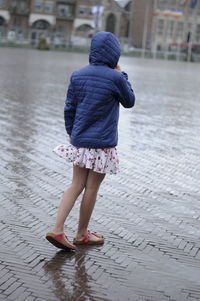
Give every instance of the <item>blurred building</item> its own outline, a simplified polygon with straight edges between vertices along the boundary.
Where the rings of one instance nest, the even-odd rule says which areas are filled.
[[[47,37],[52,44],[57,45],[71,45],[71,41],[75,42],[74,37],[77,37],[77,41],[88,38],[95,32],[99,30],[109,31],[124,39],[124,44],[138,48],[168,51],[176,44],[192,43],[200,44],[200,0],[0,0],[0,41],[19,41],[36,44],[40,37]]]
[[[90,34],[91,34],[95,26],[94,21],[93,12],[92,10],[94,1],[88,0],[79,0],[77,1],[76,12],[74,22],[74,33],[81,36],[86,37]]]
[[[45,36],[59,45],[69,43],[71,39],[71,34],[73,26],[73,22],[75,15],[75,1],[62,1],[56,0],[58,1],[51,0],[45,1],[47,0],[32,0],[31,2],[29,20],[29,35],[31,42],[37,41],[40,36]]]
[[[129,10],[127,4],[131,2],[126,0],[124,1],[118,2],[114,0],[79,0],[77,2],[76,17],[74,23],[74,29],[76,34],[86,36],[95,32],[99,30],[111,32],[115,34],[119,37],[128,37],[129,21]]]
[[[66,44],[70,39],[73,27],[73,23],[75,16],[76,1],[71,0],[0,0],[0,39],[17,40],[29,40],[33,44],[37,42],[39,38],[43,36],[52,41],[53,40],[57,43],[62,43]]]
[[[133,0],[131,8],[130,27],[129,35],[130,37],[130,43],[133,47],[167,51],[175,45],[188,44],[186,43],[200,44],[200,0]]]
[[[130,18],[130,5],[131,1],[123,0],[119,1],[115,1],[109,0],[108,1],[104,1],[105,11],[103,21],[103,27],[105,31],[109,31],[117,35],[118,37],[123,38],[128,38],[129,34],[129,30],[130,22],[129,24]]]
[[[133,0],[131,4],[130,11],[131,11],[130,22],[130,30],[129,34],[130,38],[130,44],[135,47],[138,48],[149,48],[151,47],[152,35],[152,26],[153,16],[154,0]]]
[[[200,0],[154,0],[153,16],[154,14],[151,33],[152,39],[152,50],[162,50],[167,51],[171,49],[175,45],[185,45],[189,43],[194,44],[200,44]]]
[[[49,39],[49,41],[57,45],[66,45],[71,42],[71,36],[77,35],[78,36],[87,37],[99,30],[104,30],[112,32],[121,37],[127,37],[129,29],[129,18],[130,16],[128,4],[132,1],[122,0],[118,1],[112,0],[0,0],[0,40],[19,41],[26,41],[36,44],[40,37],[45,37]]]

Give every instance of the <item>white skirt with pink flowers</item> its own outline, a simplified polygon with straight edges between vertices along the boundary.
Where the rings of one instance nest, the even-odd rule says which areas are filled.
[[[55,154],[69,162],[72,162],[74,166],[79,166],[79,167],[91,169],[96,172],[101,173],[106,173],[115,174],[118,172],[119,166],[119,162],[116,147],[110,148],[98,149],[88,148],[76,147],[70,144],[69,145],[63,144],[61,144],[54,148],[53,151]]]

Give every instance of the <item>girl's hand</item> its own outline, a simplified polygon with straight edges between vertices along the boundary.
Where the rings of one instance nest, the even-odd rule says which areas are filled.
[[[119,72],[122,72],[121,67],[118,65],[113,69]]]

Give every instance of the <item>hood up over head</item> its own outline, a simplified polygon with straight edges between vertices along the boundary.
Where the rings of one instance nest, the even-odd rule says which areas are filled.
[[[121,54],[121,50],[119,41],[115,35],[109,32],[97,32],[92,38],[90,50],[89,59],[90,64],[95,65],[107,65],[112,68],[115,68],[119,60]]]

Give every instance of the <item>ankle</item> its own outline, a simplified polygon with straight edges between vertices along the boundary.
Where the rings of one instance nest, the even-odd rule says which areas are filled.
[[[56,233],[54,234],[59,234],[64,232],[64,227],[58,227],[54,226],[51,228],[51,232]]]
[[[88,234],[88,230],[86,229],[82,230],[84,229],[80,230],[78,230],[76,237],[80,239],[86,237]]]

